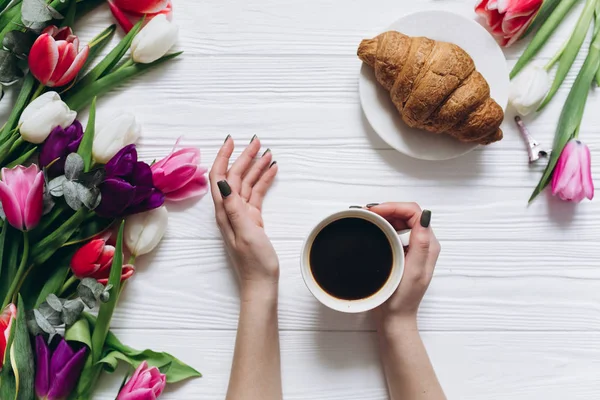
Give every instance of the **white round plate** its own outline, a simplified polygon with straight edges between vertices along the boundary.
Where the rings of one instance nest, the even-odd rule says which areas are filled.
[[[494,39],[483,27],[473,20],[448,11],[432,10],[418,12],[404,16],[389,27],[388,30],[395,30],[410,36],[422,36],[437,40],[449,42],[456,44],[468,52],[474,61],[477,69],[486,79],[491,89],[491,97],[505,110],[508,102],[509,76],[506,60],[502,51]],[[443,160],[455,158],[465,154],[478,147],[477,144],[461,142],[448,135],[439,135],[408,127],[402,120],[388,93],[376,80],[373,68],[363,63],[360,73],[359,84],[361,104],[366,117],[374,130],[389,145],[400,152],[415,158],[426,160]]]

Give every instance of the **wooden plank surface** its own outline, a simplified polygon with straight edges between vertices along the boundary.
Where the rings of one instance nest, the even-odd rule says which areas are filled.
[[[183,144],[200,147],[204,164],[209,166],[227,133],[242,147],[256,133],[265,147],[270,147],[282,170],[265,204],[265,223],[282,262],[280,314],[285,399],[378,400],[388,399],[376,349],[376,336],[368,316],[337,314],[317,304],[303,284],[299,269],[299,253],[304,236],[321,217],[348,206],[386,200],[416,201],[433,211],[433,225],[444,248],[431,286],[418,316],[426,345],[449,399],[596,400],[600,397],[600,248],[600,207],[597,201],[574,206],[544,195],[528,208],[526,202],[544,165],[528,166],[524,144],[512,120],[514,112],[509,109],[503,127],[505,140],[455,160],[433,163],[414,160],[396,153],[372,131],[359,106],[357,45],[362,38],[375,35],[406,12],[425,9],[446,9],[472,17],[473,0],[230,0],[175,0],[175,19],[182,33],[177,47],[186,51],[181,59],[156,70],[103,97],[98,104],[98,121],[109,118],[115,110],[132,110],[144,127],[139,153],[147,161],[165,156],[181,135]],[[115,315],[113,327],[126,344],[171,352],[206,374],[201,379],[169,389],[163,399],[222,399],[226,390],[238,312],[237,288],[215,225],[211,198],[200,200],[168,205],[171,215],[167,237],[156,251],[138,260],[137,275],[128,286]],[[561,109],[585,56],[581,53],[552,103],[539,115],[525,118],[531,133],[549,148]],[[600,140],[599,92],[592,89],[581,132],[597,162]],[[113,21],[106,6],[87,16],[77,31],[85,42]],[[575,9],[538,56],[546,62],[566,39],[579,11]],[[122,375],[117,374],[105,380],[98,399],[113,399]],[[0,117],[5,118],[15,95],[11,90],[0,104]],[[504,51],[512,66],[526,42]],[[600,187],[600,168],[594,163],[595,186]]]

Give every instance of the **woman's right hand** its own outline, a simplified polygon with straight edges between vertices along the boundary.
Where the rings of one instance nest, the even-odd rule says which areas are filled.
[[[262,216],[262,208],[264,197],[274,181],[278,168],[277,164],[272,161],[272,155],[269,149],[257,161],[253,162],[261,147],[259,139],[255,136],[247,147],[229,169],[229,161],[234,149],[233,140],[229,135],[218,153],[209,175],[217,222],[225,242],[226,247],[240,280],[242,299],[258,295],[276,295],[279,275],[279,263],[277,255],[265,232]]]
[[[404,273],[399,287],[389,300],[380,307],[380,314],[382,327],[398,322],[403,323],[407,322],[416,324],[416,317],[419,306],[430,283],[441,248],[440,244],[430,226],[431,212],[427,210],[422,211],[417,203],[384,203],[368,207],[369,210],[381,216],[390,222],[396,230],[411,229],[410,245],[406,252]]]

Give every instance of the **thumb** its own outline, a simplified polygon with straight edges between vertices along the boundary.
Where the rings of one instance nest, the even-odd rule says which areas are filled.
[[[223,199],[223,205],[228,219],[236,235],[237,235],[247,227],[248,220],[246,219],[244,214],[245,208],[244,204],[239,194],[232,190],[230,186],[226,180],[223,180],[216,183]]]

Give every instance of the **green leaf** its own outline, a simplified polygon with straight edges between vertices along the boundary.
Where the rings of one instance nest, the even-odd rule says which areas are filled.
[[[529,34],[540,26],[547,20],[554,10],[559,4],[562,0],[545,0],[542,5],[540,9],[532,22],[525,32],[519,39],[520,40],[524,38],[529,35]]]
[[[88,43],[89,47],[90,45],[88,56],[81,71],[86,71],[93,62],[109,42],[110,42],[116,31],[116,26],[117,25],[113,24],[101,32]]]
[[[79,227],[69,239],[63,246],[69,246],[80,243],[86,242],[90,240],[94,237],[110,228],[115,221],[98,217],[93,217],[95,218],[90,219],[79,226]]]
[[[30,259],[32,263],[37,265],[41,264],[47,260],[61,247],[65,244],[87,217],[89,212],[86,208],[82,208],[74,214],[56,230],[36,243],[33,247]]]
[[[7,348],[5,364],[0,375],[0,397],[4,400],[14,399],[15,400],[29,400],[34,399],[35,395],[34,390],[34,383],[35,371],[34,360],[29,333],[27,328],[25,307],[19,294],[17,306],[17,315]]]
[[[91,348],[91,335],[90,326],[88,322],[85,318],[81,317],[75,323],[67,328],[65,334],[65,340],[70,341],[74,341],[79,342],[85,345],[89,348]]]
[[[561,56],[556,74],[552,85],[546,97],[538,108],[538,112],[549,103],[556,93],[569,71],[584,41],[594,16],[594,12],[596,5],[596,0],[587,0],[586,4],[564,51]]]
[[[77,153],[83,161],[84,165],[84,172],[89,172],[93,162],[92,157],[92,148],[94,139],[95,131],[96,102],[96,97],[94,97],[90,108],[88,122],[82,139],[78,149]]]
[[[179,382],[186,379],[203,376],[200,372],[189,366],[170,354],[163,352],[157,352],[149,349],[143,350],[137,350],[123,344],[113,333],[109,331],[106,338],[104,348],[110,352],[99,362],[105,364],[104,367],[109,373],[114,371],[119,360],[124,361],[136,368],[139,364],[145,360],[150,365],[160,368],[169,367],[166,372],[167,378],[167,382],[172,383]],[[82,313],[92,327],[96,325],[96,318],[88,313]]]
[[[2,282],[3,276],[3,272],[2,274],[4,262],[3,261],[5,245],[8,228],[9,225],[7,221],[0,221],[0,223],[2,226],[0,233],[0,282]],[[3,296],[0,292],[0,297],[1,295],[3,299]]]
[[[22,165],[23,164],[27,161],[35,154],[38,149],[37,146],[33,146],[31,149],[21,155],[20,157],[6,165],[5,168],[12,168],[18,165]]]
[[[73,27],[75,22],[75,18],[77,9],[77,0],[66,0],[68,4],[66,14],[61,24],[62,27]]]
[[[71,93],[80,91],[93,83],[110,71],[114,66],[118,64],[129,48],[135,36],[141,28],[144,19],[142,18],[124,38],[120,42],[115,48],[108,53],[103,60],[99,63],[78,82],[70,91]]]
[[[159,65],[180,55],[182,51],[164,56],[153,63],[145,64],[136,64],[119,69],[98,80],[92,84],[72,94],[65,100],[68,106],[73,110],[78,111],[87,106],[92,99],[105,93],[122,84],[132,77],[140,75],[154,67]]]
[[[564,20],[565,15],[571,10],[573,6],[578,0],[561,0],[560,3],[546,20],[531,41],[513,68],[510,74],[511,79],[515,77],[529,62],[540,50],[560,23]]]
[[[113,287],[109,290],[110,298],[108,302],[102,304],[99,309],[97,321],[92,338],[92,358],[95,365],[101,358],[103,346],[110,327],[110,322],[119,297],[121,285],[121,276],[123,264],[123,233],[125,222],[121,221],[120,227],[117,238],[113,260],[110,271],[108,283]]]
[[[22,235],[20,235],[16,229],[12,228],[6,221],[5,224],[7,231],[4,245],[2,266],[3,274],[2,272],[3,277],[0,281],[0,296],[1,302],[6,296],[10,286],[16,276],[19,262],[19,251],[21,243]]]
[[[600,66],[600,35],[597,35],[592,43],[586,59],[568,95],[561,113],[554,141],[553,149],[547,166],[540,181],[531,196],[529,202],[533,201],[546,187],[550,182],[558,160],[566,144],[573,138],[581,123],[585,107],[591,84]]]
[[[38,295],[38,296],[35,302],[35,307],[39,307],[40,304],[44,302],[48,295],[53,294],[57,294],[60,289],[65,281],[70,268],[69,264],[65,263],[56,268],[45,283]]]

